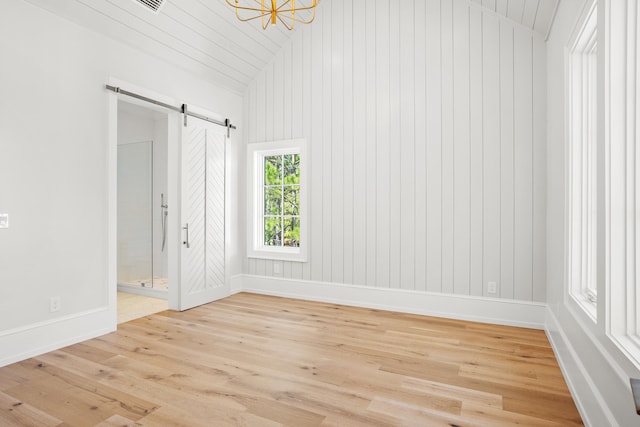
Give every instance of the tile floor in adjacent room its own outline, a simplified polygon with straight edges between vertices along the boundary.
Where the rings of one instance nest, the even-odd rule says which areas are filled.
[[[117,292],[118,303],[117,307],[118,313],[118,324],[159,312],[169,309],[167,300],[149,297],[123,292]]]

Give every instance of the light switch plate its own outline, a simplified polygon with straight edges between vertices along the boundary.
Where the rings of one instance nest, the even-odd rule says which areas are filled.
[[[9,228],[9,214],[3,213],[1,214],[0,215],[0,229],[3,228]]]

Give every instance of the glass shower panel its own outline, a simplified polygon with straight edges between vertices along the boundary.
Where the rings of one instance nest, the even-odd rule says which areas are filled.
[[[118,145],[118,237],[118,284],[125,285],[152,287],[153,267],[153,215],[152,211],[153,177],[153,141],[140,142]]]

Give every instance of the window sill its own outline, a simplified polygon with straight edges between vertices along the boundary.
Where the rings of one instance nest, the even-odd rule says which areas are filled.
[[[589,299],[588,295],[584,294],[571,294],[571,296],[578,305],[591,319],[594,323],[597,322],[597,303]]]
[[[611,340],[626,357],[637,369],[640,369],[640,338],[637,336],[628,336],[630,335],[617,336],[613,334],[607,334]]]
[[[275,251],[266,251],[254,250],[247,253],[247,258],[254,259],[261,259],[283,261],[287,261],[305,263],[307,262],[306,255],[303,253],[295,253]]]

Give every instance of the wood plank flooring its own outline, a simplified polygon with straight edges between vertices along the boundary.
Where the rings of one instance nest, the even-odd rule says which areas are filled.
[[[242,293],[183,313],[166,311],[121,324],[117,332],[24,361],[0,369],[0,426],[166,426],[425,426],[572,426],[583,425],[543,331],[426,317]]]

